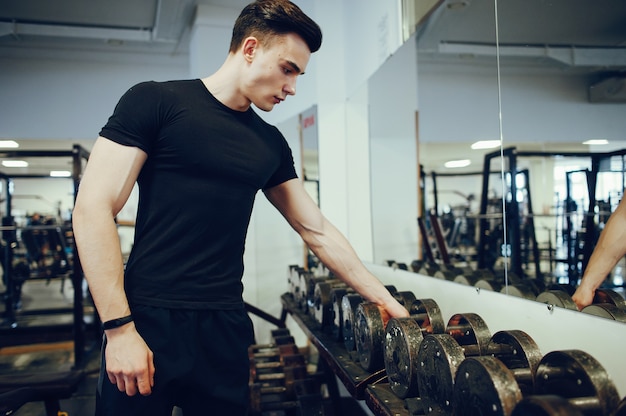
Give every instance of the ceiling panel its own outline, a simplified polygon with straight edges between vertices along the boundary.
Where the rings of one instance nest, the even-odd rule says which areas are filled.
[[[74,0],[3,0],[0,4],[0,20],[11,22],[15,21],[26,23],[54,24],[122,28],[135,28],[149,29],[153,27],[156,17],[158,0],[116,0],[96,1]]]

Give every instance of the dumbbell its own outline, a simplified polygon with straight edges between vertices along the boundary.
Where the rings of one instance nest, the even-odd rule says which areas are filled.
[[[502,290],[503,284],[498,280],[493,277],[489,278],[482,278],[475,282],[473,286],[478,289],[491,291],[495,292],[499,292]]]
[[[418,369],[417,352],[425,334],[434,333],[443,333],[445,329],[445,324],[439,307],[433,299],[421,299],[414,301],[409,312],[411,317],[405,318],[393,318],[387,323],[384,340],[384,362],[390,388],[395,395],[402,399],[409,397],[416,397],[418,392],[417,385],[417,373]]]
[[[561,414],[566,415],[614,415],[620,403],[620,399],[616,388],[606,371],[596,359],[584,351],[578,350],[552,351],[543,357],[538,366],[535,377],[535,393],[521,400],[512,412],[512,416],[535,416]]]
[[[297,409],[297,403],[293,401],[289,401],[287,395],[287,389],[283,386],[267,386],[261,383],[251,383],[249,386],[250,404],[250,408],[249,410],[252,415],[256,415],[266,411],[292,409]]]
[[[522,279],[514,273],[508,271],[506,278],[503,270],[493,272],[495,271],[485,269],[481,270],[482,276],[474,282],[473,286],[479,289],[504,293],[508,292],[511,295],[534,300],[539,292],[535,286],[541,285],[539,284],[534,284],[528,279]]]
[[[621,401],[616,409],[612,414],[611,416],[626,416],[626,397],[624,397]]]
[[[332,295],[332,291],[337,288],[341,288],[343,289],[348,287],[345,282],[337,279],[330,279],[315,284],[312,303],[309,308],[309,313],[314,319],[321,329],[326,329],[332,322],[333,302]]]
[[[487,414],[498,416],[510,415],[517,404],[523,397],[534,393],[534,387],[536,370],[542,358],[540,350],[534,340],[525,332],[518,330],[496,332],[491,339],[484,356],[470,357],[463,360],[459,366],[455,375],[453,398],[454,415],[464,415]]]
[[[390,267],[394,269],[407,270],[407,272],[409,268],[406,263],[398,262],[397,262],[394,260],[387,260],[386,262],[388,267]]]
[[[335,319],[338,320],[337,325],[341,322],[341,338],[347,351],[351,353],[356,350],[355,331],[355,321],[354,321],[356,310],[359,304],[365,300],[357,293],[349,293],[344,295],[341,301],[341,309],[340,316],[335,315]],[[395,286],[391,285],[386,285],[385,287],[392,295],[398,292]],[[358,357],[354,357],[358,362]]]
[[[253,415],[262,415],[292,414],[300,416],[319,416],[324,414],[324,403],[318,380],[310,377],[294,381],[292,392],[288,392],[286,388],[279,386],[269,387],[259,383],[254,383],[250,385],[250,413]]]
[[[301,310],[306,314],[308,314],[308,309],[309,305],[308,301],[310,297],[312,298],[313,293],[316,282],[321,282],[326,280],[329,278],[326,276],[315,276],[312,272],[308,272],[300,275],[299,282],[299,296],[298,305]]]
[[[276,360],[250,360],[250,379],[254,381],[284,380],[284,370],[289,367],[304,366],[306,367],[306,359],[304,355],[299,353],[293,354],[283,354]]]
[[[295,278],[293,284],[295,286],[293,290],[295,295],[294,294],[294,299],[299,309],[304,311],[306,306],[306,296],[307,280],[315,275],[313,273],[304,269],[298,269],[298,274]]]
[[[531,300],[535,300],[539,294],[545,290],[545,285],[540,280],[534,279],[527,279],[529,278],[521,279],[513,274],[509,273],[509,284],[501,288],[500,293],[505,293],[509,295]]]
[[[298,265],[288,265],[288,276],[287,280],[288,284],[288,292],[292,297],[295,301],[299,294],[299,277],[300,273],[307,271]]]
[[[330,332],[334,340],[343,342],[343,313],[342,304],[344,296],[356,293],[351,288],[347,287],[341,288],[338,287],[331,290],[331,313]]]
[[[468,266],[464,266],[460,267],[452,264],[441,264],[432,276],[439,279],[453,281],[461,276],[472,276],[475,272],[472,268]]]
[[[623,298],[616,292],[606,289],[598,289],[594,298],[594,303],[583,308],[581,312],[626,323],[626,306],[623,306]]]
[[[440,271],[440,265],[434,262],[429,261],[425,261],[420,264],[418,269],[416,269],[416,272],[423,275],[431,276],[432,277],[439,269]]]
[[[487,280],[493,278],[493,273],[487,269],[483,269],[473,270],[469,268],[465,268],[463,273],[456,275],[453,280],[454,282],[470,286],[475,286],[477,282],[483,280]]]
[[[562,290],[556,289],[549,289],[549,290],[542,292],[536,297],[536,301],[547,304],[567,309],[574,310],[578,310],[578,309],[570,294]]]
[[[262,344],[253,344],[248,347],[248,352],[251,353],[257,352],[261,350],[274,348],[278,346],[286,345],[291,344],[295,344],[295,338],[292,336],[287,328],[280,328],[271,331],[271,339],[270,343]]]
[[[358,360],[361,367],[366,370],[372,372],[382,369],[384,365],[383,351],[384,347],[385,328],[390,317],[384,309],[371,302],[363,302],[357,306],[354,318],[355,341]],[[410,312],[412,303],[415,301],[415,295],[409,291],[401,291],[393,294],[394,298],[406,308]]]
[[[248,355],[250,363],[257,362],[259,363],[264,362],[279,362],[283,356],[298,354],[300,354],[298,346],[293,342],[286,342],[293,339],[293,337],[289,336],[287,337],[277,337],[277,339],[280,344],[269,344],[259,345],[261,344],[251,345],[248,349]],[[285,343],[282,342],[284,338]]]
[[[343,295],[341,308],[342,312],[342,335],[345,348],[350,353],[356,351],[355,326],[355,316],[357,308],[364,300],[359,294],[356,293],[352,294]]]
[[[546,290],[560,290],[566,292],[568,295],[572,296],[575,292],[575,287],[569,284],[563,283],[554,283],[548,286],[547,286]]]
[[[449,320],[444,334],[429,334],[425,336],[420,345],[417,355],[419,366],[417,374],[417,384],[424,410],[426,414],[453,414],[453,404],[454,382],[458,367],[466,357],[484,355],[491,338],[489,330],[485,322],[478,314],[472,313],[454,314]]]

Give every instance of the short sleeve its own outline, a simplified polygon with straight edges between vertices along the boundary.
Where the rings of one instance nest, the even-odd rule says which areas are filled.
[[[143,82],[132,87],[121,97],[108,121],[100,132],[100,136],[124,145],[137,147],[149,154],[158,134],[159,128],[159,115],[160,91],[156,82]]]
[[[281,160],[278,168],[266,183],[263,189],[265,190],[290,180],[298,177],[295,168],[292,152],[288,144],[282,135],[277,131],[281,139]]]

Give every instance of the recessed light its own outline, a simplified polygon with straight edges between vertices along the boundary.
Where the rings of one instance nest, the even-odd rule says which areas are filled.
[[[586,145],[606,145],[609,143],[608,140],[604,139],[589,139],[591,140],[584,141],[583,144]]]
[[[459,168],[469,166],[472,162],[468,159],[463,159],[461,160],[454,160],[446,162],[444,165],[447,168]]]
[[[471,149],[477,150],[482,149],[489,149],[498,147],[502,144],[500,140],[482,140],[476,142],[471,145]]]
[[[50,171],[50,174],[48,174],[52,177],[69,177],[71,176],[71,172],[64,170],[56,170],[54,171]]]
[[[0,148],[18,148],[19,146],[19,145],[16,141],[12,140],[0,140]]]
[[[2,165],[6,167],[26,167],[28,166],[28,162],[20,160],[4,160],[3,162],[2,160]]]

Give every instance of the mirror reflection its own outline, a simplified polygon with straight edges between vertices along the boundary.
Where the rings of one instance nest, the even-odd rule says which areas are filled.
[[[571,292],[578,285],[601,230],[623,196],[626,114],[626,50],[624,46],[626,5],[616,2],[597,4],[581,1],[523,2],[463,1],[430,2],[422,11],[410,8],[414,2],[405,2],[405,33],[412,34],[398,54],[402,56],[404,48],[415,48],[418,108],[416,133],[420,187],[417,216],[424,221],[427,235],[421,235],[439,265],[448,261],[448,268],[488,270],[493,274],[474,275],[472,281],[482,281],[485,288],[497,289],[494,280],[509,284],[502,292],[534,299],[540,292],[556,288]],[[376,206],[390,197],[376,188],[377,176],[389,177],[394,167],[377,167],[378,152],[372,151],[372,207],[375,227],[383,209]],[[623,296],[623,258],[608,277],[605,286]],[[405,258],[388,252],[375,233],[376,262]],[[384,120],[385,114],[370,109],[370,125],[398,129]],[[371,92],[383,81],[380,74],[390,69],[381,68],[367,85]],[[378,135],[389,141],[391,135],[371,134],[372,147],[387,145]],[[427,250],[419,250],[414,258],[426,262]],[[395,56],[384,65],[394,65]]]

